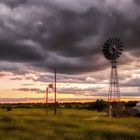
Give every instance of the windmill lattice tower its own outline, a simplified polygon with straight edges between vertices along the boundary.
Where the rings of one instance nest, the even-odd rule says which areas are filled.
[[[111,65],[111,69],[110,80],[109,85],[108,100],[110,102],[116,101],[119,102],[120,100],[120,94],[119,83],[118,79],[117,66],[117,62],[118,64],[117,60],[120,56],[121,55],[123,50],[122,47],[123,49],[123,44],[121,40],[116,37],[115,38],[111,38],[106,41],[103,46],[103,53],[106,59],[110,61]]]

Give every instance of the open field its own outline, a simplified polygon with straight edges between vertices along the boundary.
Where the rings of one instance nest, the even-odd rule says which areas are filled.
[[[106,117],[104,113],[99,113],[94,111],[82,110],[74,110],[70,109],[66,110],[67,109],[61,110],[61,114],[54,115],[51,111],[46,118],[45,114],[45,110],[41,109],[13,109],[12,111],[8,111],[0,109],[0,140],[140,140],[140,119],[138,118],[122,118],[114,119],[116,118],[109,119]]]

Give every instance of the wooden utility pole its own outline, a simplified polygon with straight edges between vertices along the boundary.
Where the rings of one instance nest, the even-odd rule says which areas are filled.
[[[54,101],[55,99],[54,104],[54,110],[55,108],[54,113],[57,114],[57,104],[56,97],[57,99],[56,95],[56,91],[57,93],[56,88],[56,69],[54,70],[55,74],[55,79],[54,83],[55,81],[54,85],[55,83],[54,87],[55,97]]]
[[[48,113],[48,88],[47,86],[46,93],[46,117]]]

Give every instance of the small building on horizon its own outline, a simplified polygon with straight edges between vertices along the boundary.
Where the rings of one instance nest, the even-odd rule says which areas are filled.
[[[130,114],[133,116],[139,116],[140,118],[140,102],[138,102],[134,108],[133,106],[130,110]]]

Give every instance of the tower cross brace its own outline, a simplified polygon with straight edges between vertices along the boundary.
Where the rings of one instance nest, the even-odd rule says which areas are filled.
[[[112,60],[111,63],[111,68],[110,81],[109,86],[108,101],[111,102],[115,101],[119,102],[120,100],[120,94],[119,83],[118,79],[117,66],[117,61],[116,60]]]

